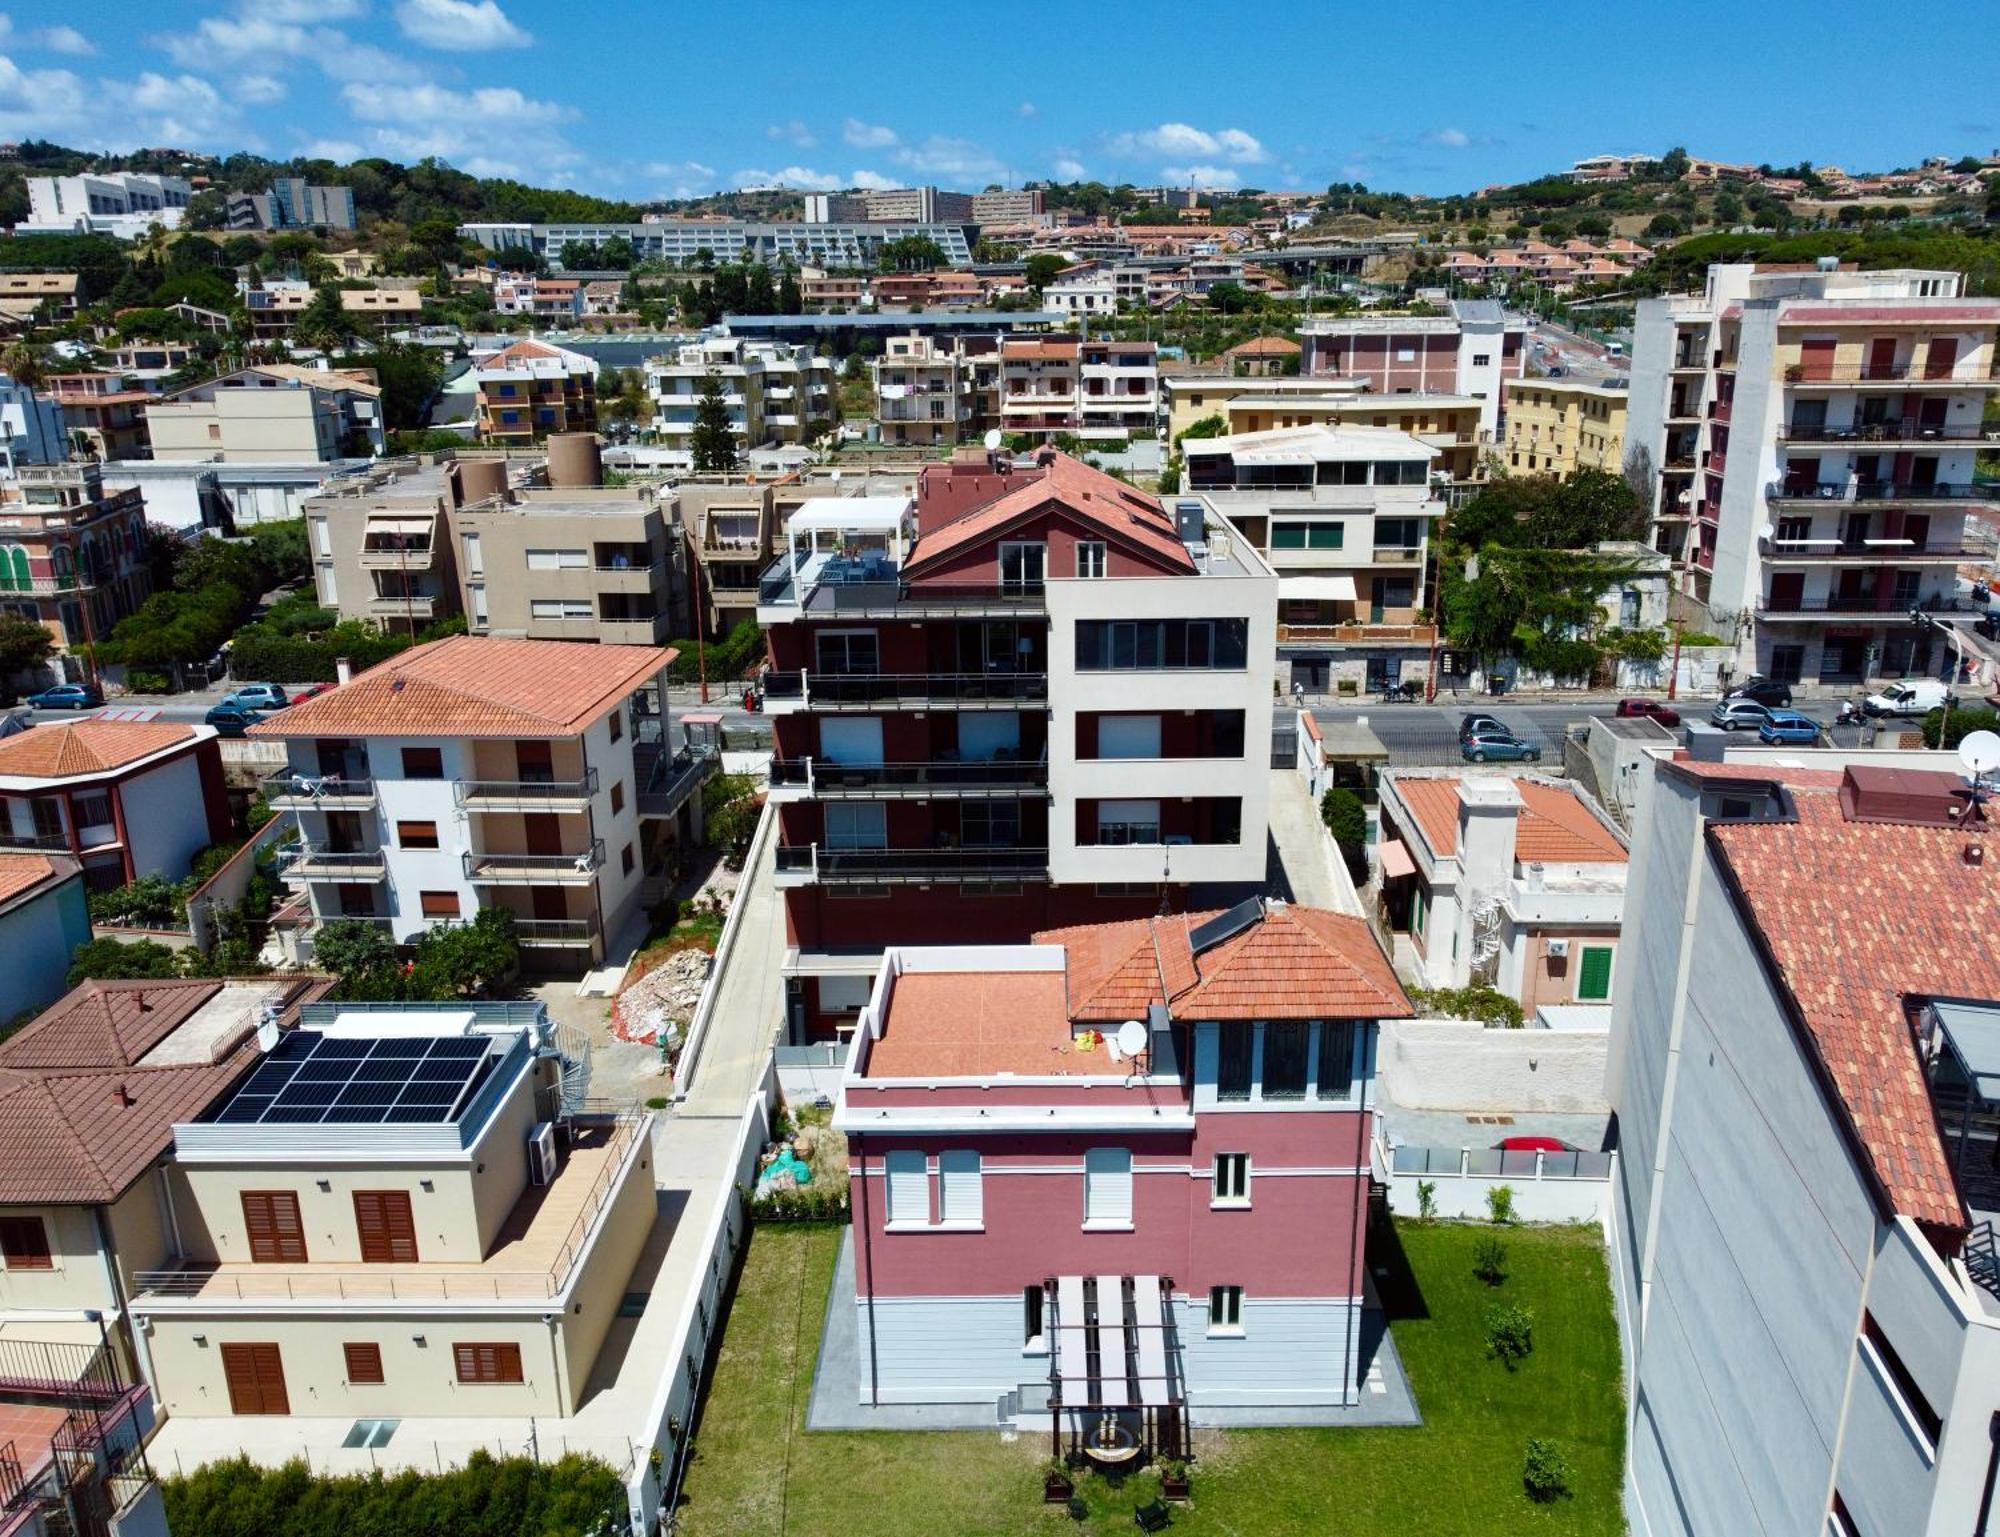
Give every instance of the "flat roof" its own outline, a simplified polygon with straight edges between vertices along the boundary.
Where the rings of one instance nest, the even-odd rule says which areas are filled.
[[[397,1029],[395,1016],[368,1019],[372,1037],[300,1029],[283,1036],[237,1091],[208,1118],[214,1123],[234,1126],[454,1124],[469,1110],[478,1088],[495,1070],[509,1041],[484,1034],[465,1035],[474,1015],[442,1013]],[[456,1024],[459,1034],[442,1033]]]
[[[904,972],[895,979],[881,1036],[868,1045],[867,1078],[931,1078],[999,1076],[1122,1076],[1129,1068],[1112,1062],[1102,1048],[1082,1049],[1067,1015],[1065,973],[1059,970],[999,972]]]

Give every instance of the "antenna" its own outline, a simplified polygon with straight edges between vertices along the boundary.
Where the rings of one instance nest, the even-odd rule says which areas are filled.
[[[1981,730],[1966,734],[1958,748],[1958,755],[1969,776],[1976,781],[2000,769],[2000,735],[1990,730]]]

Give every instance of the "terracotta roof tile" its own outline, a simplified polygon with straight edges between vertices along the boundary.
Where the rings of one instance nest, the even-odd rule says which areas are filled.
[[[1714,824],[1708,830],[1777,966],[1777,981],[1792,997],[1864,1150],[1896,1210],[1920,1222],[1960,1229],[1965,1217],[1904,1010],[1911,997],[2000,998],[2000,876],[1993,864],[1967,865],[1959,855],[1966,838],[1958,829],[1847,821],[1833,787],[1799,787],[1795,770],[1777,770],[1793,788],[1799,820]]]
[[[1566,788],[1523,778],[1514,781],[1524,804],[1516,825],[1516,859],[1548,863],[1625,863],[1629,857],[1623,843]],[[1395,778],[1394,791],[1408,808],[1434,857],[1451,857],[1457,853],[1459,818],[1458,777]]]
[[[204,734],[192,726],[161,721],[139,721],[93,718],[56,725],[43,725],[0,742],[0,776],[64,778],[103,773],[122,767],[178,744],[195,742]]]
[[[479,636],[457,636],[415,647],[379,664],[343,686],[296,705],[250,728],[256,737],[369,736],[548,738],[574,736],[667,666],[677,653],[672,649]]]
[[[0,905],[27,893],[57,873],[59,867],[47,856],[29,853],[0,853]]]

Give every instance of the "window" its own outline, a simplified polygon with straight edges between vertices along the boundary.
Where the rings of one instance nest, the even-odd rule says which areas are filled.
[[[635,855],[633,845],[628,843],[623,846],[621,853],[621,865],[622,873],[629,876],[633,873],[635,866]]]
[[[1156,714],[1106,714],[1098,720],[1098,759],[1156,759],[1162,756],[1161,717]]]
[[[1023,1289],[1023,1353],[1044,1354],[1048,1349],[1045,1331],[1045,1295],[1042,1286],[1028,1286]]]
[[[1021,838],[1021,808],[1018,800],[968,800],[961,804],[961,844],[968,848],[1011,848],[1019,846]]]
[[[1262,1097],[1267,1100],[1299,1100],[1304,1098],[1308,1049],[1308,1027],[1304,1022],[1284,1021],[1264,1024]]]
[[[1483,368],[1490,365],[1490,354],[1476,353],[1472,355],[1472,367]]]
[[[832,802],[824,807],[827,847],[834,849],[878,849],[886,847],[886,807],[878,802]]]
[[[52,1253],[43,1219],[39,1215],[0,1217],[0,1254],[8,1270],[49,1270],[54,1268]]]
[[[624,809],[625,795],[623,784],[621,780],[613,782],[610,789],[610,804],[611,810],[614,815],[621,813]]]
[[[308,1258],[297,1196],[293,1191],[242,1191],[240,1199],[251,1260],[256,1263],[304,1263]]]
[[[403,777],[409,779],[437,780],[443,778],[442,750],[434,747],[419,748],[405,747],[401,753]]]
[[[416,1263],[419,1257],[410,1197],[406,1190],[354,1191],[352,1197],[361,1257],[364,1263]]]
[[[940,1153],[938,1159],[940,1191],[939,1210],[940,1221],[947,1224],[977,1225],[984,1220],[980,1153],[968,1150],[948,1150]]]
[[[342,1344],[347,1382],[351,1385],[382,1384],[385,1380],[379,1344],[372,1342],[350,1342]]]
[[[1610,998],[1614,949],[1610,946],[1586,945],[1581,950],[1576,997],[1580,1001],[1604,1001]]]
[[[1864,1313],[1860,1345],[1864,1358],[1870,1362],[1882,1384],[1912,1423],[1928,1441],[1927,1453],[1933,1458],[1942,1430],[1942,1422],[1905,1363],[1870,1314]]]
[[[1242,1310],[1243,1288],[1239,1286],[1217,1286],[1210,1289],[1208,1333],[1213,1334],[1240,1334],[1242,1330],[1241,1314]]]
[[[1043,543],[1005,542],[1000,545],[1000,586],[1004,593],[1028,593],[1041,591],[1045,574],[1047,550]]]
[[[1323,1021],[1319,1026],[1319,1058],[1317,1068],[1316,1092],[1320,1099],[1345,1099],[1353,1092],[1354,1024],[1350,1021]]]
[[[456,891],[421,891],[420,896],[420,909],[423,916],[429,918],[458,919],[461,915],[460,897]]]
[[[929,1192],[925,1153],[917,1150],[895,1150],[884,1155],[886,1195],[886,1224],[893,1226],[927,1225],[929,1221]]]
[[[457,1380],[466,1384],[499,1384],[520,1383],[524,1381],[521,1350],[517,1342],[497,1343],[460,1343],[453,1346]]]
[[[587,620],[595,617],[590,600],[556,599],[532,599],[530,603],[530,616],[534,619],[557,621]]]
[[[1222,1153],[1215,1156],[1211,1203],[1218,1206],[1233,1205],[1247,1206],[1249,1202],[1248,1186],[1250,1159],[1246,1153]]]
[[[325,518],[313,519],[312,524],[316,556],[323,559],[330,559],[332,555],[329,524]]]
[[[428,821],[398,821],[395,825],[398,846],[407,849],[425,849],[434,850],[440,847],[437,823]]]
[[[1076,575],[1080,578],[1104,578],[1107,568],[1107,545],[1101,541],[1079,541],[1076,547]]]
[[[1242,1102],[1249,1100],[1253,1052],[1253,1026],[1246,1022],[1225,1021],[1217,1024],[1218,1052],[1217,1097],[1219,1101]]]
[[[489,611],[485,585],[475,584],[468,587],[471,598],[472,616],[472,626],[477,629],[485,629],[489,623]]]
[[[1160,803],[1156,800],[1103,800],[1098,803],[1096,812],[1097,844],[1105,846],[1152,845],[1160,843]]]
[[[1243,669],[1247,654],[1247,620],[1240,618],[1130,621],[1078,620],[1076,631],[1076,665],[1079,670]]]
[[[824,673],[848,675],[872,675],[880,672],[878,635],[872,631],[830,631],[816,635],[817,670]]]
[[[624,732],[623,711],[621,707],[613,711],[608,718],[609,740],[615,743],[623,739]]]
[[[587,552],[582,549],[531,549],[525,552],[527,570],[583,569],[587,563]]]
[[[481,535],[469,532],[463,536],[463,544],[465,555],[465,568],[468,576],[480,576],[484,575]]]
[[[1121,1148],[1088,1149],[1085,1156],[1085,1183],[1084,1226],[1088,1228],[1131,1229],[1133,1217],[1132,1158],[1129,1150]]]

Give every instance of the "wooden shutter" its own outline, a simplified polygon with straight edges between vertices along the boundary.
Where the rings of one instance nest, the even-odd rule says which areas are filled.
[[[308,1259],[297,1195],[291,1191],[243,1191],[241,1201],[252,1262],[262,1263],[303,1263]]]
[[[520,1347],[515,1343],[463,1343],[453,1346],[458,1380],[463,1383],[519,1383],[524,1380]]]
[[[1612,947],[1590,946],[1583,949],[1578,983],[1577,996],[1579,1000],[1602,1001],[1609,998],[1613,953]]]
[[[223,1343],[220,1348],[232,1412],[237,1414],[276,1415],[290,1414],[279,1346],[274,1343],[236,1343]]]
[[[887,1221],[895,1223],[929,1223],[929,1196],[925,1154],[921,1151],[899,1150],[887,1153],[884,1160],[887,1194]]]
[[[347,1381],[351,1384],[380,1384],[384,1382],[382,1359],[379,1344],[372,1342],[348,1342],[343,1345]]]
[[[42,1217],[29,1215],[0,1218],[0,1252],[8,1269],[45,1270],[53,1268],[52,1251]]]
[[[362,1260],[366,1263],[417,1263],[418,1255],[410,1197],[406,1191],[356,1191],[352,1195]]]
[[[983,1219],[983,1207],[980,1153],[967,1150],[950,1150],[939,1153],[940,1191],[940,1219],[945,1222],[979,1223]]]

